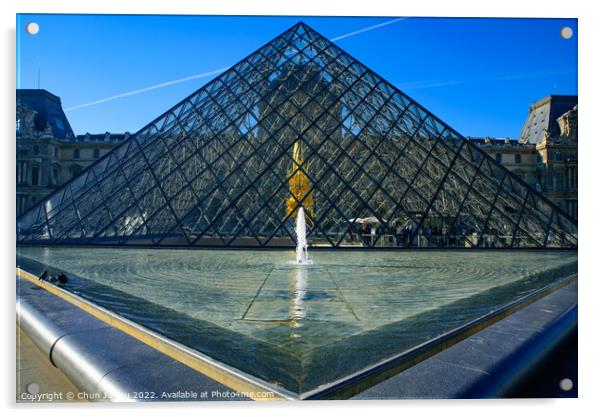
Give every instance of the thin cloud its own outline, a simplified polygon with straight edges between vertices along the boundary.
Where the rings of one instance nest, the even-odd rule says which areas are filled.
[[[219,74],[227,70],[228,68],[219,69],[182,78],[165,82],[147,87],[118,94],[113,96],[82,104],[66,108],[65,111],[69,111],[77,109],[91,106],[115,100],[121,98],[134,95],[180,83],[213,75]]]
[[[64,111],[67,112],[78,109],[92,106],[108,102],[122,98],[139,94],[154,90],[189,81],[219,74],[227,70],[228,68],[219,69],[194,75],[178,79],[157,84],[147,87],[126,92],[90,102],[73,106],[65,109]],[[398,18],[375,25],[344,34],[331,39],[332,42],[347,38],[379,28],[401,21],[408,18]]]
[[[379,28],[396,23],[404,20],[408,18],[404,17],[391,20],[378,24],[354,31],[334,38],[331,38],[330,41],[334,42],[350,37],[363,33]]]

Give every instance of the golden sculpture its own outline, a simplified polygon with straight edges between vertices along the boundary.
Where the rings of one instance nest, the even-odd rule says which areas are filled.
[[[310,182],[305,172],[299,169],[302,165],[304,170],[308,171],[308,164],[304,165],[302,147],[299,139],[293,144],[293,157],[294,161],[291,170],[288,175],[290,178],[288,182],[290,191],[295,197],[288,197],[286,200],[286,215],[292,218],[296,218],[299,201],[304,208],[306,214],[309,215],[307,220],[311,222],[311,218],[315,218],[314,207],[313,193],[310,192]]]

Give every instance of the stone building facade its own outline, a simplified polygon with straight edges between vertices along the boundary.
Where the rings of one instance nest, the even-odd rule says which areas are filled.
[[[543,194],[574,218],[578,217],[577,189],[578,177],[578,103],[577,96],[548,96],[532,105],[524,126],[517,140],[488,138],[469,138],[492,157]]]
[[[60,98],[44,90],[17,90],[16,149],[16,213],[18,217],[38,201],[75,176],[82,170],[125,140],[130,134],[95,134],[75,135],[62,109]]]

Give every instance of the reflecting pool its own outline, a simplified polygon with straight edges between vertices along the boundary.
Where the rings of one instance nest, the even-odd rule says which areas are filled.
[[[72,278],[64,288],[168,337],[260,378],[296,393],[306,392],[431,339],[559,279],[577,271],[577,252],[505,251],[415,251],[393,252],[361,251],[311,251],[312,265],[297,266],[295,251],[208,250],[109,248],[17,247],[17,265],[34,274],[48,268],[65,271]]]

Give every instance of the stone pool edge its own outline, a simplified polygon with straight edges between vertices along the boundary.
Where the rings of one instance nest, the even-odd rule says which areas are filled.
[[[17,323],[32,339],[53,365],[62,370],[77,386],[87,391],[101,393],[108,399],[119,401],[146,401],[154,398],[132,398],[129,392],[138,392],[137,385],[144,386],[148,381],[144,372],[134,372],[135,376],[124,386],[122,382],[111,380],[113,371],[128,363],[142,363],[141,358],[131,357],[137,353],[120,352],[124,357],[118,360],[121,364],[103,374],[102,366],[96,366],[96,362],[103,364],[102,351],[94,352],[94,348],[86,338],[90,336],[85,329],[93,331],[114,330],[110,336],[113,346],[121,341],[136,349],[136,345],[142,345],[142,355],[153,355],[153,351],[179,365],[171,369],[164,367],[162,371],[172,375],[162,375],[163,379],[181,372],[183,366],[204,378],[204,383],[210,388],[224,388],[240,393],[255,393],[254,400],[290,400],[298,398],[295,394],[259,379],[172,340],[47,282],[41,281],[26,271],[16,268],[17,278],[44,290],[44,294],[54,297],[66,305],[64,321],[72,321],[76,324],[73,329],[62,328],[55,323],[55,318],[49,318],[47,312],[41,311],[29,303],[26,298],[17,293]],[[193,378],[184,378],[184,386],[199,382]],[[198,389],[198,386],[190,386],[186,388]],[[82,349],[86,354],[82,355]]]

